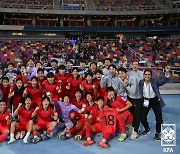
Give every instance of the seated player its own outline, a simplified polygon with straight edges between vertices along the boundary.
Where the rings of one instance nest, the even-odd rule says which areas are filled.
[[[117,110],[118,112],[117,121],[118,119],[118,124],[117,124],[119,129],[122,133],[119,139],[119,141],[124,141],[126,138],[127,137],[126,132],[126,125],[131,124],[133,121],[133,117],[129,110],[128,109],[132,106],[131,102],[127,101],[129,100],[125,100],[120,96],[116,96],[116,93],[113,87],[108,87],[108,98],[107,102],[108,106],[109,106]]]
[[[42,102],[42,107],[36,107],[36,108],[32,114],[33,118],[36,114],[37,116],[37,122],[33,127],[33,136],[32,143],[36,143],[42,141],[40,140],[44,139],[48,137],[48,138],[52,138],[53,136],[52,130],[54,129],[56,125],[56,121],[58,118],[58,116],[56,112],[54,113],[52,108],[50,106],[50,101],[49,97],[43,97]],[[42,131],[44,130],[43,135],[42,133],[40,138],[37,134],[37,131]],[[50,120],[53,119],[53,121]]]
[[[102,118],[104,103],[104,98],[100,96],[100,98],[99,96],[96,100],[97,104],[98,104],[96,109],[92,112],[94,112],[92,116],[95,116],[96,117],[95,122],[93,125],[86,124],[85,128],[86,136],[87,140],[82,143],[84,146],[88,146],[93,144],[95,142],[92,139],[92,133],[96,133],[95,134],[102,132],[103,122],[102,124],[103,120],[103,116]]]
[[[65,138],[65,133],[66,129],[71,129],[74,125],[70,118],[70,112],[74,111],[79,113],[83,112],[81,110],[74,105],[70,103],[70,100],[69,95],[65,95],[63,98],[63,102],[57,101],[59,102],[55,102],[55,106],[56,105],[60,107],[60,117],[62,121],[63,126],[65,126],[66,127],[63,132],[59,133],[57,137],[61,139],[65,139],[66,137]],[[60,124],[62,127],[61,123]]]
[[[2,142],[8,137],[9,131],[10,121],[11,123],[10,111],[7,107],[6,102],[4,100],[0,100],[0,143]]]
[[[93,99],[93,97],[91,93],[87,93],[86,95],[86,99],[87,101],[84,105],[83,103],[82,109],[85,110],[83,116],[85,117],[78,120],[76,126],[70,130],[71,135],[72,134],[74,134],[78,131],[81,131],[73,138],[76,140],[81,140],[85,135],[85,125],[88,124],[92,125],[95,121],[95,117],[91,115],[93,114],[91,114],[97,107],[97,105]]]
[[[32,115],[33,111],[34,111],[31,105],[32,104],[32,100],[30,96],[27,96],[25,99],[25,103],[23,106],[20,102],[17,108],[14,112],[14,116],[16,117],[19,116],[19,121],[14,121],[11,123],[10,136],[10,141],[7,143],[9,144],[14,142],[15,140],[14,135],[15,131],[18,132],[24,131],[27,132],[26,135],[23,140],[24,143],[28,143],[28,138],[32,130],[33,124],[32,117],[33,119]]]

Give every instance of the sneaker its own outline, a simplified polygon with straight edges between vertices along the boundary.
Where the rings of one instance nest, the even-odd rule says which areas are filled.
[[[40,136],[41,139],[43,140],[47,139],[47,133],[48,132],[44,131],[43,132]]]
[[[138,133],[134,131],[133,131],[131,135],[130,136],[131,141],[132,140],[136,140],[138,137]]]
[[[16,141],[17,140],[13,138],[7,143],[10,144]]]
[[[98,146],[101,146],[103,148],[108,148],[108,146],[105,142],[101,141],[99,143],[98,141]]]
[[[48,138],[53,138],[53,133],[51,132],[47,132],[46,134]]]
[[[122,133],[118,140],[121,142],[125,140],[127,137],[128,136],[124,133]]]
[[[57,136],[59,139],[65,140],[66,138],[64,134],[59,133]]]
[[[75,137],[74,135],[74,140],[81,140],[82,138],[82,136],[80,135],[76,135]]]
[[[23,141],[23,143],[27,144],[28,142],[28,140],[24,138]]]
[[[37,136],[38,137],[34,137],[32,140],[32,143],[36,144],[37,143],[41,141],[42,139],[41,138]]]
[[[132,133],[134,129],[135,128],[131,125],[133,124],[128,124],[127,126],[126,124],[126,129],[128,133],[128,134],[132,134]]]
[[[155,140],[156,141],[160,141],[161,137],[160,139],[160,133],[155,133],[154,141]]]
[[[67,128],[66,131],[66,138],[69,139],[72,137],[70,129]]]
[[[150,129],[146,130],[141,134],[144,136],[145,136],[151,133]]]
[[[82,142],[82,145],[86,146],[90,146],[90,145],[94,144],[94,141],[90,140],[85,140],[87,141]]]

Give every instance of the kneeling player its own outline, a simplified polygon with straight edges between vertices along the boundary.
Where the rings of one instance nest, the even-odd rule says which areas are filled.
[[[11,118],[10,117],[10,110],[8,109],[5,101],[1,100],[0,103],[0,142],[3,142],[7,137],[9,133],[9,126]]]
[[[14,121],[11,123],[10,136],[10,141],[7,143],[9,144],[14,142],[15,141],[14,134],[16,129],[17,132],[26,131],[27,131],[26,135],[23,140],[24,143],[28,143],[28,138],[32,130],[33,125],[32,116],[33,110],[31,106],[32,102],[31,97],[30,98],[29,96],[25,98],[25,105],[22,106],[22,102],[21,104],[20,102],[17,108],[14,112],[14,117],[19,116],[19,122]]]
[[[54,113],[52,108],[50,106],[50,101],[49,97],[44,97],[42,100],[42,106],[41,108],[37,107],[36,108],[32,115],[34,116],[37,115],[37,122],[33,127],[33,136],[32,143],[36,143],[43,139],[48,138],[46,137],[51,138],[53,137],[52,129],[53,130],[55,128],[56,124],[56,120],[58,119],[58,116],[56,112]],[[42,135],[41,133],[41,137],[38,137],[37,132],[38,131],[44,131]],[[52,117],[55,121],[51,121],[51,119]]]
[[[95,134],[102,132],[103,122],[102,124],[103,118],[102,116],[104,104],[104,98],[102,97],[98,97],[96,100],[97,104],[98,104],[97,108],[93,111],[95,113],[91,113],[94,115],[91,115],[96,117],[96,121],[94,125],[90,125],[90,124],[85,126],[86,137],[88,139],[82,143],[84,146],[88,146],[93,144],[95,142],[92,139],[92,133],[96,133]]]

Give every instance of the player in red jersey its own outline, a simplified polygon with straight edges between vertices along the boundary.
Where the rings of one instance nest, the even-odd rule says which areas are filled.
[[[128,109],[132,106],[131,102],[127,101],[129,100],[125,100],[120,96],[116,96],[116,93],[113,87],[108,87],[108,97],[107,104],[118,111],[118,117],[117,115],[118,124],[117,124],[119,129],[122,133],[119,139],[119,141],[124,141],[126,138],[127,137],[126,132],[126,125],[131,124],[133,121],[133,117],[129,110]]]
[[[61,91],[59,85],[60,84],[55,81],[53,72],[49,72],[47,75],[47,80],[45,80],[42,84],[46,93],[47,96],[51,98],[51,101],[58,101],[59,99],[58,92],[59,92]]]
[[[37,73],[38,81],[39,87],[42,87],[43,80],[44,82],[46,80],[46,76],[44,74],[44,69],[42,68],[38,68]]]
[[[93,74],[91,73],[87,73],[85,77],[85,80],[81,82],[80,87],[80,88],[83,92],[83,93],[85,96],[87,92],[88,94],[88,92],[93,94],[93,97],[96,97],[97,93],[97,90],[96,83],[93,79]]]
[[[32,114],[33,118],[36,114],[37,116],[37,122],[33,127],[33,136],[32,143],[36,143],[43,139],[47,138],[45,137],[51,138],[53,137],[53,135],[52,131],[55,127],[56,125],[56,121],[58,118],[58,116],[57,112],[54,113],[52,108],[50,106],[50,98],[48,97],[43,97],[42,102],[42,107],[36,107],[36,108]],[[42,133],[40,138],[39,136],[38,138],[37,131],[41,131],[44,130],[43,135]],[[52,120],[56,120],[54,121],[51,121],[52,117],[54,119]],[[52,73],[51,71],[50,73]]]
[[[10,106],[8,102],[8,96],[10,91],[10,87],[12,86],[10,86],[8,77],[3,77],[2,79],[2,83],[0,85],[0,89],[3,95],[3,100],[8,103],[7,106],[7,107],[11,107]]]
[[[31,106],[35,109],[36,106],[39,106],[40,107],[42,102],[42,98],[44,94],[43,90],[40,86],[39,88],[38,79],[37,77],[32,77],[31,80],[31,85],[24,90],[23,96],[26,97],[28,95],[30,95],[32,99],[32,103]]]
[[[65,94],[69,94],[69,89],[66,89],[66,87],[68,84],[67,80],[68,82],[68,80],[71,76],[71,74],[66,72],[66,69],[64,65],[60,65],[59,68],[59,74],[58,72],[55,76],[55,80],[60,84],[61,88],[61,92],[59,93],[59,97],[62,98]]]
[[[21,74],[17,75],[15,81],[20,78],[24,81],[23,82],[24,87],[27,87],[28,85],[28,75],[26,71],[26,66],[24,65],[22,65],[19,67]]]
[[[84,117],[77,121],[77,123],[75,127],[70,130],[71,135],[72,134],[75,134],[77,131],[82,130],[73,138],[76,140],[80,140],[84,137],[85,133],[85,128],[84,128],[86,124],[88,124],[92,125],[95,121],[95,117],[93,116],[92,115],[93,111],[97,108],[97,105],[93,99],[93,97],[91,93],[87,93],[86,96],[86,100],[87,100],[86,104],[83,104],[82,107],[83,109],[81,110],[84,110],[84,114],[83,115]]]
[[[106,106],[105,108],[104,106],[102,117],[103,117],[102,132],[103,138],[99,143],[98,141],[98,145],[102,147],[103,148],[108,148],[108,146],[106,142],[108,141],[111,135],[115,136],[116,132],[117,117],[118,113],[116,110],[116,109]]]
[[[79,86],[82,81],[79,74],[78,73],[78,68],[73,68],[72,73],[72,77],[70,77],[67,81],[68,85],[67,83],[66,89],[70,90],[69,91],[70,97],[71,99],[74,98],[76,90],[79,89]]]
[[[20,102],[17,108],[14,112],[14,116],[17,117],[17,116],[19,117],[19,121],[17,122],[18,121],[14,121],[11,123],[10,136],[10,141],[7,143],[9,144],[14,142],[15,141],[14,134],[16,130],[17,134],[21,134],[19,133],[23,131],[27,132],[26,135],[23,140],[24,143],[28,143],[28,138],[32,130],[33,124],[32,117],[33,119],[32,115],[33,111],[34,111],[32,107],[31,108],[32,100],[30,96],[27,96],[25,99],[25,103],[23,106]],[[22,135],[21,138],[23,137]]]
[[[99,96],[96,100],[97,104],[98,104],[96,109],[93,112],[95,113],[91,113],[94,115],[91,115],[96,117],[95,122],[95,124],[93,125],[89,125],[88,123],[85,127],[86,135],[87,140],[82,143],[84,146],[88,146],[93,144],[95,142],[92,139],[92,133],[96,133],[95,134],[102,132],[103,122],[102,124],[103,120],[103,116],[102,118],[104,103],[104,98],[100,96],[100,98]]]
[[[72,104],[79,108],[80,109],[81,109],[83,104],[84,104],[84,100],[82,96],[83,96],[82,92],[79,88],[78,90],[76,90],[75,94],[75,98],[72,99]],[[76,112],[71,112],[70,117],[71,119],[74,123],[78,120],[76,119],[80,119],[83,118],[82,114],[80,114]]]
[[[24,90],[23,81],[21,78],[19,78],[16,80],[16,84],[12,87],[11,86],[10,91],[8,96],[9,100],[10,98],[12,102],[12,106],[13,110],[12,108],[13,111],[17,108],[18,104],[23,102],[23,96],[22,98]]]
[[[0,143],[4,141],[7,137],[9,133],[9,127],[11,119],[10,116],[10,111],[7,107],[6,102],[4,100],[0,100]]]

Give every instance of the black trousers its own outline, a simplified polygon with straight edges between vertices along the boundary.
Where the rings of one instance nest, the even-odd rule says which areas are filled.
[[[141,118],[141,122],[145,129],[146,130],[150,129],[149,126],[149,124],[147,120],[147,117],[150,110],[152,108],[155,115],[156,125],[156,132],[159,133],[161,132],[161,124],[163,123],[162,116],[162,111],[160,101],[159,102],[158,97],[153,98],[149,99],[149,106],[147,107],[142,106],[144,107],[142,107]]]
[[[129,110],[133,116],[134,119],[133,122],[134,131],[138,132],[139,127],[141,119],[141,111],[143,103],[143,99],[142,98],[138,99],[134,99],[129,97],[128,95],[127,98],[132,104],[132,106],[133,107],[129,108]]]

